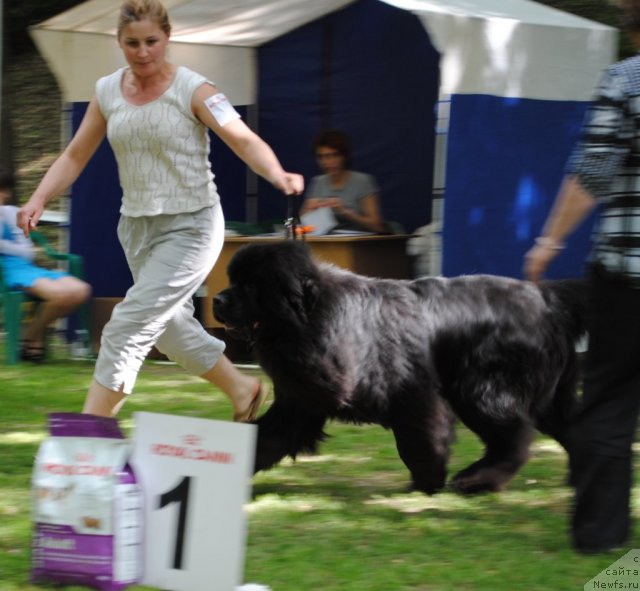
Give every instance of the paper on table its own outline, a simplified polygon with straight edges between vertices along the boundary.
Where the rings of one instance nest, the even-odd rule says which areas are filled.
[[[338,222],[330,207],[322,207],[309,212],[302,215],[300,221],[303,226],[312,226],[313,230],[308,234],[313,235],[321,235],[328,234],[334,227],[338,225]]]
[[[354,236],[359,236],[372,235],[376,233],[369,231],[356,230],[348,229],[339,229],[334,231],[331,233],[335,235]]]

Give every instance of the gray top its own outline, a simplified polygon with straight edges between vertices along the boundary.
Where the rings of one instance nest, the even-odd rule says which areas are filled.
[[[354,171],[349,171],[349,175],[344,186],[340,188],[332,187],[328,175],[319,175],[312,178],[308,188],[305,193],[305,199],[322,199],[334,197],[339,198],[345,206],[356,211],[361,215],[364,215],[362,204],[363,199],[371,195],[379,194],[379,187],[373,176],[365,173]],[[351,223],[337,214],[336,215],[341,227],[348,227]]]

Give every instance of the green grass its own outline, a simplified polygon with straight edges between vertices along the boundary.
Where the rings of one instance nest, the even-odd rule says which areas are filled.
[[[430,497],[407,490],[407,472],[396,453],[392,435],[381,428],[332,424],[327,428],[331,436],[318,455],[286,463],[253,479],[253,500],[247,507],[249,526],[246,560],[246,580],[267,584],[275,591],[450,591],[499,590],[556,591],[581,590],[586,582],[623,554],[585,557],[572,552],[568,544],[567,519],[572,493],[565,485],[566,456],[550,439],[537,439],[531,460],[503,493],[467,498],[446,492]],[[61,349],[50,363],[37,367],[23,364],[14,367],[0,366],[0,591],[34,591],[40,588],[29,584],[30,553],[30,478],[35,452],[45,433],[47,412],[79,411],[92,373],[93,362],[65,360]],[[147,361],[138,381],[136,392],[122,409],[119,420],[126,433],[132,432],[132,413],[142,410],[228,420],[232,410],[224,395],[173,365]],[[482,448],[474,436],[460,427],[450,463],[451,474],[477,458]],[[640,535],[635,533],[628,548],[640,548]]]

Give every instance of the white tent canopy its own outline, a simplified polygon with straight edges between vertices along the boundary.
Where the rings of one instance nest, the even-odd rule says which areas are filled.
[[[441,94],[473,93],[560,100],[584,100],[589,97],[600,70],[614,59],[617,36],[615,29],[526,0],[381,0],[388,4],[414,13],[423,23],[436,47],[441,53]],[[216,82],[236,105],[255,103],[256,85],[255,48],[307,23],[355,2],[347,0],[165,0],[173,26],[171,52],[174,61],[197,70]],[[93,93],[95,80],[125,63],[115,39],[120,0],[90,0],[32,28],[33,38],[59,81],[65,100],[72,102],[88,101]]]
[[[252,106],[246,116],[288,167],[309,177],[317,171],[308,153],[314,133],[329,126],[344,130],[353,137],[359,169],[374,173],[379,182],[386,219],[399,222],[410,231],[434,219],[431,214],[432,196],[444,188],[443,273],[483,272],[519,276],[523,257],[547,214],[586,107],[601,71],[616,58],[617,30],[528,0],[165,0],[173,27],[170,60],[198,71],[216,83],[238,107]],[[57,78],[76,122],[93,94],[96,79],[125,64],[115,36],[121,0],[90,0],[31,29],[33,37]],[[118,250],[114,231],[121,192],[113,155],[105,145],[73,186],[71,245],[87,259],[89,269],[104,269],[103,257]],[[224,160],[224,146],[214,147],[216,182],[227,184],[223,195],[245,195],[245,199],[229,199],[224,208],[234,220],[269,220],[281,215],[282,196],[267,184],[247,183],[244,169]],[[97,271],[91,279],[95,294],[111,296],[126,292],[126,263],[122,261],[121,282],[103,279]],[[569,247],[562,258],[569,266],[583,251]],[[114,236],[113,242],[94,248],[97,227],[103,236]],[[93,205],[97,194],[109,206],[97,211]],[[442,119],[433,119],[436,104]]]

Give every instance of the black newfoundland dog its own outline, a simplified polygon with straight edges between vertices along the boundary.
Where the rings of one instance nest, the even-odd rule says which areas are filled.
[[[369,278],[314,260],[305,244],[297,241],[247,245],[236,253],[228,268],[230,286],[214,298],[214,316],[231,332],[251,342],[261,366],[274,383],[274,403],[256,422],[259,428],[255,472],[272,467],[286,456],[315,451],[325,436],[322,430],[327,420],[378,424],[393,431],[400,457],[410,471],[414,488],[431,494],[445,486],[450,443],[453,439],[454,414],[485,442],[484,456],[454,476],[451,486],[462,494],[501,490],[526,461],[535,427],[566,446],[567,422],[573,406],[578,371],[575,344],[584,332],[585,303],[579,281],[548,282],[539,287],[524,281],[484,275],[449,278],[429,277],[410,281]]]

